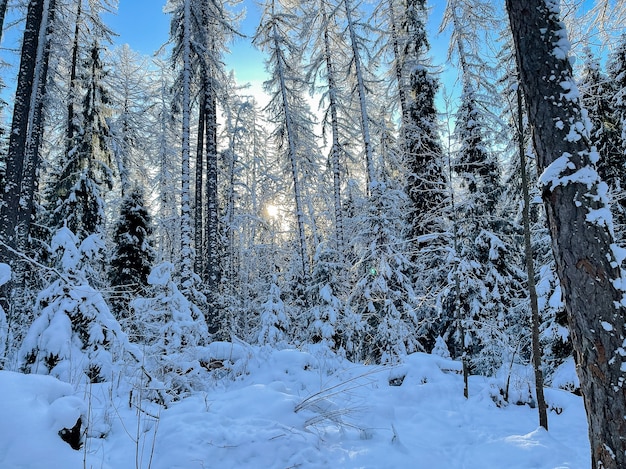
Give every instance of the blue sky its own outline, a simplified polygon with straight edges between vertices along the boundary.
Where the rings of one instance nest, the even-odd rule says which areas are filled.
[[[104,18],[106,23],[118,36],[115,41],[119,45],[127,43],[134,50],[145,55],[153,55],[169,38],[170,15],[163,13],[165,0],[119,0],[119,6],[117,15],[108,15]],[[263,55],[250,46],[251,38],[239,38],[230,47],[231,53],[225,56],[227,67],[235,70],[238,81],[242,84],[249,82],[259,82],[265,79],[263,59]],[[253,35],[261,15],[256,3],[248,0],[244,2],[247,9],[247,14],[240,28],[245,35]]]

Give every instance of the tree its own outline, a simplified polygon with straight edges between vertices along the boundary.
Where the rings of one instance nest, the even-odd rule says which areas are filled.
[[[407,354],[421,349],[417,334],[418,319],[415,313],[416,299],[409,273],[414,269],[413,264],[405,254],[407,242],[402,239],[402,224],[406,197],[403,191],[379,177],[378,182],[373,188],[366,210],[358,220],[359,230],[354,240],[356,245],[355,250],[358,257],[358,279],[350,298],[351,309],[361,316],[368,327],[363,340],[366,356],[360,358],[385,363],[394,363]]]
[[[263,345],[270,345],[275,346],[280,345],[284,345],[287,341],[290,322],[285,305],[281,298],[281,291],[277,284],[277,280],[274,276],[271,280],[268,294],[266,302],[261,305],[260,322],[260,329],[258,335],[258,342]]]
[[[105,70],[100,56],[102,48],[95,42],[89,47],[89,54],[84,61],[81,79],[82,88],[85,90],[81,105],[79,125],[73,135],[74,140],[68,152],[62,157],[60,167],[52,178],[51,187],[47,196],[53,219],[53,226],[59,228],[66,226],[81,240],[93,234],[104,235],[105,211],[103,197],[103,185],[111,189],[113,183],[111,166],[112,158],[109,135],[109,128],[106,115],[109,96],[104,82]]]
[[[370,127],[370,119],[368,91],[368,68],[364,62],[363,55],[367,53],[370,45],[365,34],[361,34],[359,30],[366,27],[366,23],[361,20],[358,8],[352,4],[352,0],[341,0],[345,15],[347,36],[349,37],[351,75],[354,83],[353,88],[358,100],[359,120],[365,157],[366,180],[367,182],[366,193],[370,193],[371,187],[375,182],[374,152]]]
[[[618,239],[622,239],[626,224],[626,198],[622,195],[623,187],[626,182],[626,146],[623,141],[626,136],[626,106],[623,102],[626,88],[626,55],[624,50],[620,53],[618,48],[609,61],[610,76],[606,76],[600,68],[599,62],[593,55],[590,49],[585,50],[586,58],[583,68],[580,86],[582,104],[587,111],[592,125],[590,140],[602,157],[598,162],[597,167],[600,177],[608,184],[611,191],[613,217]],[[621,47],[626,47],[626,35]]]
[[[180,216],[181,270],[182,286],[184,290],[190,289],[194,282],[193,259],[194,261],[191,212],[190,163],[191,109],[192,75],[192,21],[191,0],[181,0],[173,4],[171,28],[171,35],[176,41],[172,57],[174,64],[182,61],[182,67],[177,85],[178,91],[176,99],[181,101],[180,108],[182,115],[181,142],[181,187]]]
[[[310,8],[303,16],[304,30],[309,37],[311,43],[310,47],[313,54],[309,61],[308,74],[308,80],[311,84],[312,91],[316,90],[316,78],[324,81],[322,97],[320,107],[324,110],[323,127],[325,132],[330,126],[331,138],[330,150],[328,159],[333,178],[333,204],[335,227],[335,240],[338,254],[343,257],[345,240],[344,227],[344,216],[342,204],[342,191],[343,177],[347,147],[345,143],[351,139],[347,117],[350,113],[346,107],[346,92],[341,83],[339,71],[342,65],[343,47],[347,47],[338,31],[337,20],[337,10],[326,0],[307,3]]]
[[[115,348],[126,345],[126,337],[122,332],[119,324],[112,315],[101,294],[90,286],[84,268],[85,262],[97,256],[104,246],[97,236],[89,236],[82,242],[67,228],[61,228],[52,239],[51,247],[57,258],[58,268],[63,275],[40,293],[35,308],[39,315],[30,328],[19,353],[20,367],[24,372],[50,374],[66,382],[74,383],[87,378],[89,382],[95,383],[105,381],[112,378]]]
[[[133,332],[137,332],[136,318],[131,317],[129,306],[130,298],[137,295],[144,296],[146,292],[148,275],[149,275],[154,261],[154,251],[152,247],[152,233],[151,220],[144,203],[142,190],[136,187],[124,197],[121,205],[119,218],[113,236],[114,246],[113,251],[109,264],[109,281],[111,286],[116,289],[116,295],[111,301],[112,308],[119,321],[130,322],[128,326]]]
[[[50,38],[52,34],[55,12],[55,0],[30,0],[28,6],[11,126],[8,151],[5,160],[5,171],[0,203],[0,238],[4,241],[0,246],[0,258],[15,261],[13,250],[24,250],[28,241],[33,211],[39,164],[39,151],[42,139],[43,127],[43,107],[45,98],[50,50]],[[20,284],[23,279],[23,269],[14,269],[15,279],[6,286],[15,283]]]
[[[312,118],[303,96],[303,81],[298,72],[302,51],[290,38],[290,30],[293,26],[290,22],[290,16],[288,12],[281,10],[278,0],[272,0],[266,7],[261,23],[256,33],[255,42],[270,53],[267,63],[271,76],[265,86],[271,93],[271,100],[266,109],[271,113],[272,122],[276,126],[273,135],[288,165],[288,169],[292,185],[298,234],[299,271],[297,275],[302,283],[310,276],[310,267],[307,238],[305,231],[305,210],[302,180],[306,158],[310,158],[316,154],[312,130]]]
[[[153,268],[147,280],[154,293],[153,297],[139,297],[130,303],[138,320],[139,334],[146,347],[145,366],[149,374],[151,398],[166,406],[172,401],[180,398],[194,387],[194,378],[199,374],[199,347],[207,343],[208,329],[202,312],[181,292],[173,278],[174,265],[164,261]]]
[[[626,467],[626,443],[621,436],[626,432],[626,422],[622,417],[626,412],[626,366],[624,362],[624,304],[625,282],[619,265],[624,257],[615,244],[607,198],[607,185],[601,181],[594,167],[598,157],[592,150],[569,60],[567,34],[559,17],[559,3],[551,0],[530,0],[526,2],[507,0],[506,4],[513,34],[520,77],[533,134],[533,142],[541,175],[542,194],[552,237],[552,246],[560,279],[577,360],[577,369],[588,418],[592,460],[592,467],[609,469]]]

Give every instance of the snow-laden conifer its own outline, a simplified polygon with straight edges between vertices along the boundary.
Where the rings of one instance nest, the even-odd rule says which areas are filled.
[[[112,378],[113,368],[117,355],[126,342],[126,337],[118,323],[111,313],[101,294],[89,284],[84,268],[86,263],[98,255],[104,246],[102,240],[96,235],[92,235],[81,241],[67,228],[61,228],[52,239],[51,246],[56,262],[59,277],[40,293],[34,306],[37,316],[30,328],[19,352],[20,367],[24,372],[52,375],[69,383],[88,382],[102,382]]]
[[[133,295],[144,296],[147,285],[147,280],[154,261],[154,251],[152,245],[152,229],[150,216],[144,204],[143,192],[137,186],[124,197],[120,209],[120,215],[115,227],[113,238],[114,243],[112,255],[109,261],[109,282],[114,291],[111,301],[112,309],[118,319],[123,323],[129,333],[137,331],[136,318],[132,317],[129,307],[129,302]]]
[[[261,305],[260,318],[260,329],[258,335],[258,343],[263,345],[280,346],[285,346],[287,342],[290,324],[289,316],[284,303],[281,298],[281,291],[277,284],[277,280],[274,275],[269,285],[269,290],[267,294],[267,301]]]

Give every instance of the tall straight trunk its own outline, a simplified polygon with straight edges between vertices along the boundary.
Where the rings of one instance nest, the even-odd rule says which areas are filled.
[[[521,88],[517,90],[518,134],[518,149],[520,157],[521,177],[524,204],[523,209],[524,241],[529,293],[532,317],[531,322],[533,363],[539,420],[539,425],[548,430],[547,406],[545,400],[543,386],[544,386],[542,365],[541,361],[542,353],[539,330],[540,326],[540,318],[535,280],[534,255],[531,243],[530,220],[530,199],[526,169],[526,164],[524,138],[524,129]]]
[[[287,79],[285,75],[284,64],[284,59],[280,48],[279,35],[275,24],[273,30],[274,44],[278,57],[277,70],[283,109],[285,117],[286,136],[288,145],[288,157],[290,165],[296,208],[296,215],[298,230],[302,275],[303,280],[309,277],[310,271],[308,256],[308,252],[304,224],[304,211],[297,159],[297,137],[292,119],[293,119],[291,108],[287,93]]]
[[[33,207],[37,171],[39,164],[39,149],[42,129],[43,104],[48,68],[49,47],[46,38],[49,33],[54,11],[54,0],[32,0],[28,7],[14,106],[6,164],[5,185],[1,194],[2,200],[0,211],[0,237],[11,249],[19,249],[24,247],[28,238]],[[12,253],[0,244],[0,256],[5,259],[13,259]]]
[[[388,5],[391,41],[394,55],[394,70],[398,87],[398,94],[400,105],[400,114],[402,118],[402,128],[401,130],[404,143],[404,135],[406,126],[410,123],[410,115],[407,97],[407,92],[404,75],[405,73],[403,65],[404,61],[402,55],[400,40],[396,24],[397,19],[395,15],[394,6],[394,0],[388,0]]]
[[[191,77],[191,21],[190,0],[184,0],[183,21],[183,53],[182,98],[182,127],[181,172],[181,277],[183,288],[187,289],[191,287],[193,276],[193,262],[192,235],[190,201],[190,123],[191,103],[190,99]]]
[[[8,0],[0,0],[0,42],[2,39],[4,22],[6,14],[8,4]]]
[[[219,240],[218,185],[218,160],[217,137],[217,98],[212,76],[206,76],[207,95],[205,116],[206,122],[206,158],[207,162],[206,173],[206,191],[205,200],[207,212],[205,231],[206,235],[205,246],[206,255],[205,278],[209,308],[207,322],[210,333],[214,334],[220,329],[217,299],[220,283]]]
[[[337,251],[342,254],[344,253],[344,241],[343,212],[341,200],[341,170],[340,166],[341,148],[339,140],[339,128],[337,94],[337,85],[335,75],[329,30],[329,19],[325,7],[325,0],[320,0],[320,7],[322,18],[322,22],[324,29],[324,51],[326,62],[326,72],[328,85],[329,107],[331,118],[332,141],[331,154],[330,158],[333,175],[333,194],[335,222],[335,232]]]
[[[168,86],[164,77],[161,77],[160,104],[160,126],[159,149],[159,164],[160,168],[159,187],[159,203],[160,233],[158,245],[159,247],[159,261],[164,261],[173,262],[173,250],[175,243],[173,239],[173,230],[168,225],[171,220],[172,210],[170,193],[169,168],[170,161],[169,154],[169,145],[168,140],[169,126]]]
[[[70,79],[69,83],[67,111],[66,148],[66,152],[70,151],[74,143],[75,120],[75,101],[77,89],[77,84],[76,82],[77,76],[79,42],[80,28],[82,17],[82,0],[78,0],[75,24],[74,35],[72,46],[72,55],[70,67]]]
[[[352,54],[352,59],[355,69],[356,87],[359,100],[360,120],[366,163],[367,187],[367,193],[371,194],[371,186],[375,180],[375,176],[372,145],[369,124],[369,116],[367,102],[367,96],[362,61],[357,39],[356,28],[352,15],[352,9],[349,0],[343,0],[346,14],[347,24],[351,44]]]
[[[195,191],[194,222],[195,263],[194,270],[196,274],[202,275],[204,271],[204,257],[203,240],[204,232],[203,228],[204,210],[204,197],[203,188],[204,166],[204,155],[205,127],[206,121],[205,117],[206,101],[207,97],[204,88],[200,93],[200,100],[198,112],[198,124],[195,171]]]
[[[565,303],[583,396],[588,418],[593,468],[614,469],[626,467],[626,367],[624,345],[625,282],[619,264],[622,259],[614,243],[605,184],[601,182],[593,165],[597,156],[592,153],[578,94],[567,55],[567,35],[559,17],[558,2],[551,0],[506,0],[514,40],[521,84],[525,95],[529,121],[533,131],[533,142],[542,183],[543,197],[552,239],[552,246]]]

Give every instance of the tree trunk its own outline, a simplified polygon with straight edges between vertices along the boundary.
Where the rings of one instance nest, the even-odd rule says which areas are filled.
[[[352,62],[355,68],[355,76],[359,101],[361,129],[362,133],[366,162],[367,188],[367,194],[371,194],[372,185],[376,179],[374,167],[373,154],[369,124],[369,117],[367,105],[367,97],[363,67],[358,42],[356,30],[352,15],[352,8],[348,0],[343,0],[346,16],[347,24],[352,50]]]
[[[525,95],[539,170],[544,172],[540,179],[558,273],[560,279],[577,362],[577,368],[588,418],[593,468],[614,469],[626,467],[626,395],[625,391],[626,369],[624,343],[624,281],[618,264],[622,260],[615,246],[605,184],[601,182],[593,165],[595,157],[591,151],[587,130],[568,58],[566,33],[559,17],[558,2],[551,0],[506,0],[522,85]]]
[[[7,10],[8,0],[0,0],[0,42],[1,42],[3,34],[3,29],[5,16]]]
[[[183,23],[183,53],[182,96],[182,126],[181,171],[181,279],[183,288],[186,292],[193,284],[193,258],[190,201],[190,123],[191,103],[190,99],[191,87],[191,19],[190,0],[184,0]]]
[[[70,67],[70,76],[68,98],[66,139],[67,139],[66,148],[66,152],[68,154],[74,144],[75,121],[74,123],[75,115],[76,84],[77,74],[79,41],[81,19],[82,15],[82,0],[78,1],[72,50],[72,57]]]
[[[194,218],[195,263],[194,268],[195,273],[199,275],[203,275],[204,269],[204,245],[203,240],[204,232],[203,228],[204,210],[203,175],[204,177],[204,158],[205,128],[206,120],[205,115],[207,94],[205,89],[200,90],[198,117],[198,125],[196,154],[195,177],[195,195]]]
[[[548,431],[547,406],[545,400],[543,386],[543,373],[541,360],[542,356],[542,351],[539,334],[540,318],[535,280],[534,255],[531,243],[530,220],[530,199],[526,169],[526,164],[524,138],[524,125],[522,107],[522,97],[521,90],[517,89],[518,118],[517,122],[518,128],[518,149],[520,157],[521,177],[524,204],[523,209],[524,241],[529,294],[532,317],[531,321],[533,366],[534,370],[538,412],[540,425]]]
[[[206,191],[205,202],[207,207],[205,248],[206,254],[205,267],[208,304],[209,309],[207,320],[208,329],[211,334],[215,334],[220,329],[217,299],[220,284],[219,237],[218,170],[217,127],[217,99],[215,87],[213,81],[216,78],[210,75],[206,77],[207,96],[205,113],[206,125],[206,154],[207,166]]]
[[[36,67],[39,50],[40,31],[43,24],[44,6],[45,0],[32,0],[28,6],[17,86],[16,90],[8,151],[6,159],[6,167],[5,186],[2,191],[2,201],[0,221],[0,232],[2,241],[13,248],[17,248],[17,222],[19,213],[21,209],[20,198],[26,160],[25,156],[29,127],[29,122],[33,113],[40,84],[36,80]],[[7,259],[13,257],[3,250],[3,258]]]
[[[342,254],[344,253],[344,239],[343,216],[343,210],[341,202],[341,180],[340,163],[341,147],[339,141],[339,128],[337,94],[337,86],[335,75],[329,31],[329,19],[325,9],[324,0],[321,0],[320,7],[324,32],[324,42],[326,65],[326,71],[329,94],[329,108],[331,116],[332,140],[331,154],[330,157],[333,176],[334,213],[335,217],[335,231],[337,251]]]
[[[302,274],[303,281],[309,277],[310,269],[304,224],[304,211],[297,159],[297,135],[294,127],[291,107],[287,92],[287,79],[285,70],[285,65],[280,43],[278,39],[280,35],[277,30],[276,23],[273,27],[274,46],[278,56],[277,70],[278,74],[282,105],[284,112],[285,119],[286,137],[288,145],[288,158],[290,163],[291,175],[293,185],[296,210],[296,217],[297,221]]]

